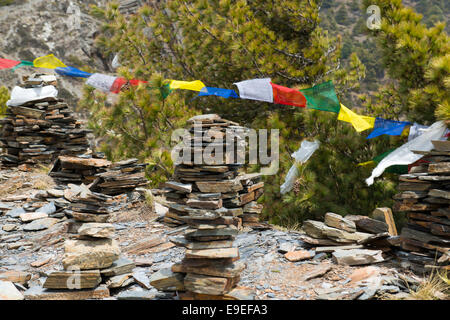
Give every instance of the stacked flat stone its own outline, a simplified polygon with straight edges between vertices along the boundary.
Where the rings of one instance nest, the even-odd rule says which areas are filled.
[[[173,265],[171,271],[179,277],[183,275],[184,289],[198,298],[202,297],[211,298],[223,298],[236,286],[245,267],[243,263],[239,262],[239,249],[233,246],[233,240],[242,224],[242,217],[245,211],[247,221],[257,221],[262,207],[255,202],[262,194],[263,183],[259,174],[242,175],[239,171],[243,164],[232,161],[230,154],[226,154],[224,149],[224,163],[200,164],[185,161],[175,167],[174,180],[165,183],[165,190],[164,194],[169,202],[169,210],[165,216],[164,221],[175,226],[185,224],[189,226],[184,235],[171,238],[172,242],[179,246],[186,248],[185,257],[181,262]],[[196,151],[203,151],[212,142],[209,136],[224,137],[225,133],[238,136],[246,130],[231,121],[222,119],[216,114],[192,117],[189,121],[191,135],[196,130],[201,131],[200,140],[195,135],[189,142],[191,147],[197,148]],[[222,140],[214,140],[213,143],[226,145],[226,138]],[[235,150],[240,139],[233,139]]]
[[[17,166],[24,163],[50,162],[59,155],[72,155],[85,153],[89,146],[87,135],[91,131],[83,128],[63,99],[49,97],[26,102],[20,105],[6,107],[6,117],[0,120],[1,129],[0,136],[0,147],[4,148],[4,152],[0,157],[3,166]],[[22,87],[27,88],[37,88],[49,85],[56,85],[56,79],[53,75],[34,74],[29,77],[25,77]]]
[[[49,173],[50,176],[60,183],[90,184],[90,190],[109,195],[117,195],[132,191],[137,188],[146,186],[149,182],[145,176],[145,171],[146,163],[138,163],[138,159],[129,159],[114,163],[107,160],[100,156],[100,154],[94,154],[95,157],[69,156],[59,156],[54,163]]]
[[[432,141],[435,149],[429,152],[416,152],[424,156],[411,167],[408,174],[400,176],[399,193],[393,198],[397,201],[393,209],[398,212],[403,212],[407,214],[407,226],[402,229],[401,236],[401,244],[403,249],[411,252],[402,255],[411,263],[416,264],[417,269],[423,268],[449,268],[450,262],[450,147],[450,141]]]
[[[72,290],[87,289],[106,290],[110,288],[126,286],[134,281],[130,273],[135,266],[133,262],[118,258],[121,252],[117,241],[113,239],[115,232],[114,226],[107,222],[112,208],[115,204],[113,197],[91,192],[85,185],[66,188],[64,197],[69,200],[70,215],[72,219],[69,225],[69,233],[75,233],[74,239],[66,240],[64,246],[65,253],[62,262],[64,270],[53,272],[49,274],[43,287],[50,290],[61,289]]]

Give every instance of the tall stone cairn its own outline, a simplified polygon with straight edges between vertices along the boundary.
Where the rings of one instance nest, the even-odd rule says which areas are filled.
[[[401,241],[402,249],[410,252],[404,257],[421,268],[429,269],[438,268],[449,268],[450,262],[450,147],[450,141],[432,141],[435,149],[429,152],[417,152],[424,156],[411,167],[408,174],[401,175],[399,187],[400,193],[395,196],[396,203],[393,211],[406,212],[408,224],[401,230]]]
[[[59,155],[72,155],[85,153],[89,146],[87,135],[91,131],[83,128],[67,104],[60,98],[47,97],[26,102],[20,105],[7,107],[6,117],[0,120],[0,146],[5,151],[0,156],[1,163],[5,166],[17,166],[24,163],[48,163],[52,161]],[[34,74],[28,77],[24,77],[23,82],[19,87],[26,88],[40,88],[50,85],[57,86],[56,77],[52,75]]]
[[[239,139],[246,130],[235,123],[221,118],[214,113],[190,118],[189,139],[183,140],[197,152],[208,154],[208,146],[224,147],[224,163],[216,163],[217,159],[207,164],[196,164],[194,153],[189,161],[183,160],[180,164],[176,165],[173,180],[165,183],[165,194],[169,208],[164,221],[175,226],[186,224],[190,227],[183,235],[169,239],[178,246],[186,248],[185,257],[181,262],[172,266],[172,272],[184,276],[184,289],[196,298],[224,298],[238,283],[245,266],[239,259],[239,249],[233,246],[233,241],[243,221],[250,224],[259,222],[258,216],[263,207],[255,202],[263,194],[263,184],[260,174],[246,174],[238,172],[244,163],[238,163],[237,153],[232,159],[231,152],[226,153],[226,144],[231,142],[225,136],[238,138],[231,140],[236,151],[239,144],[245,144],[245,140]],[[212,136],[223,139],[216,140],[211,139]]]

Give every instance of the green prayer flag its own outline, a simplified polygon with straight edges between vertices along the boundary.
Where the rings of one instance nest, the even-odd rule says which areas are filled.
[[[386,170],[386,172],[390,173],[399,174],[407,174],[408,172],[408,166],[406,165],[395,165],[388,167]],[[378,156],[373,159],[376,163],[378,163],[388,155],[396,149],[394,148]]]
[[[10,70],[13,71],[17,69],[18,68],[26,66],[33,66],[33,62],[27,61],[21,61],[20,64],[17,65]]]
[[[161,96],[162,94],[163,99],[166,99],[168,95],[172,92],[172,89],[170,88],[170,84],[171,83],[167,84],[160,88]]]
[[[307,100],[307,108],[311,109],[315,109],[325,111],[339,113],[340,109],[340,104],[336,94],[334,86],[331,80],[324,83],[319,84],[311,88],[305,89],[300,90],[305,96]]]

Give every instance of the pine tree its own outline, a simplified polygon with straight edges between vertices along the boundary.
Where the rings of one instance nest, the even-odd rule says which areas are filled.
[[[381,10],[382,23],[381,30],[373,32],[383,53],[383,63],[390,78],[396,80],[380,89],[374,99],[368,99],[368,107],[380,116],[391,119],[405,119],[411,121],[416,121],[423,124],[429,124],[438,119],[448,120],[450,95],[450,43],[449,38],[445,31],[445,23],[438,23],[428,29],[422,21],[422,16],[418,14],[412,9],[403,6],[400,0],[391,1],[380,0],[376,1],[365,1],[366,5],[374,4],[379,6]]]
[[[2,86],[1,88],[0,86],[0,118],[3,117],[6,111],[6,103],[9,99],[10,96],[9,91],[6,87]]]
[[[364,75],[364,67],[355,54],[351,56],[349,65],[344,68],[340,63],[341,47],[340,39],[331,37],[319,27],[319,1],[217,1],[191,1],[170,0],[145,6],[135,15],[126,18],[119,14],[116,3],[104,10],[94,6],[92,13],[105,21],[102,34],[96,42],[105,53],[118,53],[124,66],[118,71],[125,72],[129,69],[134,78],[142,78],[158,70],[165,79],[190,80],[201,79],[208,86],[231,88],[233,82],[254,78],[270,77],[274,83],[296,88],[305,88],[332,79],[340,97],[344,97],[351,91],[357,88]],[[267,176],[265,195],[261,200],[266,205],[265,214],[275,222],[284,223],[301,220],[312,211],[305,210],[316,205],[323,200],[313,195],[306,200],[312,203],[304,208],[298,207],[297,201],[285,201],[278,191],[286,173],[293,163],[290,154],[298,149],[302,139],[314,137],[313,129],[319,127],[316,131],[321,133],[320,139],[325,139],[329,133],[337,133],[333,128],[336,116],[297,108],[241,99],[225,99],[214,97],[195,99],[196,93],[181,92],[174,98],[181,99],[192,109],[218,113],[224,117],[254,128],[280,129],[280,172],[274,176]],[[325,144],[326,150],[342,147]],[[91,108],[95,120],[96,114],[102,117],[95,108]],[[361,178],[354,188],[360,187],[363,182]],[[350,170],[358,163],[356,158]],[[322,121],[310,121],[316,117]]]

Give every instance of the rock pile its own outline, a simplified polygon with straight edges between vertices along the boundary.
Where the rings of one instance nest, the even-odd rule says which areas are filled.
[[[197,211],[201,214],[213,212],[218,216],[226,215],[240,218],[235,221],[242,221],[244,226],[259,227],[259,215],[264,207],[256,202],[263,193],[264,182],[261,181],[261,174],[257,173],[251,174],[239,174],[239,170],[244,164],[238,162],[239,158],[235,152],[246,143],[244,136],[246,129],[233,122],[221,118],[216,114],[192,117],[188,122],[192,124],[189,133],[195,135],[184,140],[192,154],[190,159],[175,166],[174,180],[165,183],[162,193],[168,201],[169,212],[164,216],[164,222],[173,226],[178,226],[189,222],[186,219]],[[206,148],[217,147],[223,150],[223,158],[210,158],[210,164],[194,164],[195,157],[194,153],[203,155],[208,152]]]
[[[303,224],[303,231],[306,233],[300,237],[302,241],[312,246],[316,247],[314,252],[305,251],[297,252],[290,252],[286,253],[286,258],[291,261],[298,261],[311,258],[314,254],[326,252],[332,253],[333,259],[337,264],[354,265],[360,265],[380,262],[384,260],[383,254],[390,251],[392,246],[398,245],[398,238],[392,216],[392,211],[388,208],[379,208],[374,211],[373,216],[381,216],[380,220],[374,219],[364,216],[348,215],[344,217],[334,213],[326,213],[324,222],[310,220],[306,220]]]
[[[113,239],[115,232],[114,224],[107,223],[110,211],[109,207],[114,205],[112,197],[92,192],[83,185],[78,187],[74,186],[65,190],[65,198],[70,200],[71,216],[75,221],[69,231],[77,234],[74,239],[66,240],[64,246],[65,254],[62,262],[64,270],[52,272],[48,276],[43,286],[47,289],[67,289],[71,290],[88,289],[93,289],[106,291],[110,288],[125,286],[134,281],[130,274],[131,270],[135,267],[134,263],[119,258],[121,251],[117,242]],[[121,279],[114,277],[122,275]]]
[[[145,168],[147,164],[138,163],[138,159],[130,159],[114,163],[112,163],[104,158],[59,156],[54,163],[49,173],[50,176],[60,183],[90,184],[89,188],[93,191],[108,195],[116,195],[125,193],[133,190],[138,187],[142,187],[147,185],[148,181],[145,176]]]
[[[3,166],[16,166],[23,163],[50,162],[59,155],[71,155],[83,153],[88,149],[87,135],[90,131],[81,127],[81,123],[77,121],[70,109],[63,99],[57,98],[56,81],[56,77],[49,75],[35,74],[29,77],[25,77],[22,87],[15,87],[12,92],[11,99],[7,102],[6,117],[0,120],[2,127],[0,138],[1,146],[6,152],[0,156]]]
[[[238,283],[245,265],[239,262],[239,249],[233,246],[233,241],[242,222],[241,215],[245,223],[258,222],[258,215],[263,208],[255,202],[261,196],[264,185],[259,174],[239,175],[238,169],[244,164],[236,162],[230,153],[223,153],[226,159],[216,159],[208,164],[197,164],[185,159],[175,168],[174,180],[165,183],[165,198],[173,201],[168,204],[169,208],[163,221],[175,225],[186,224],[190,227],[182,237],[170,238],[177,246],[186,247],[185,257],[181,262],[173,265],[171,270],[166,271],[167,275],[161,275],[162,279],[178,279],[176,283],[182,282],[184,290],[193,294],[195,298],[224,298]],[[187,146],[194,148],[194,158],[199,153],[204,154],[212,142],[216,147],[230,147],[230,142],[225,136],[239,137],[245,130],[235,123],[222,119],[216,115],[195,116],[188,121],[192,124],[190,131],[195,136],[187,138]],[[240,142],[233,139],[234,151]],[[217,138],[211,142],[213,136]],[[173,281],[168,284],[174,286]]]
[[[394,211],[406,212],[408,220],[407,226],[402,229],[401,236],[401,245],[403,249],[411,252],[403,257],[411,263],[416,265],[417,269],[449,266],[450,262],[450,147],[450,141],[432,141],[435,149],[429,152],[419,152],[425,156],[413,165],[407,174],[400,176],[399,193],[394,197],[397,201],[394,207]]]

